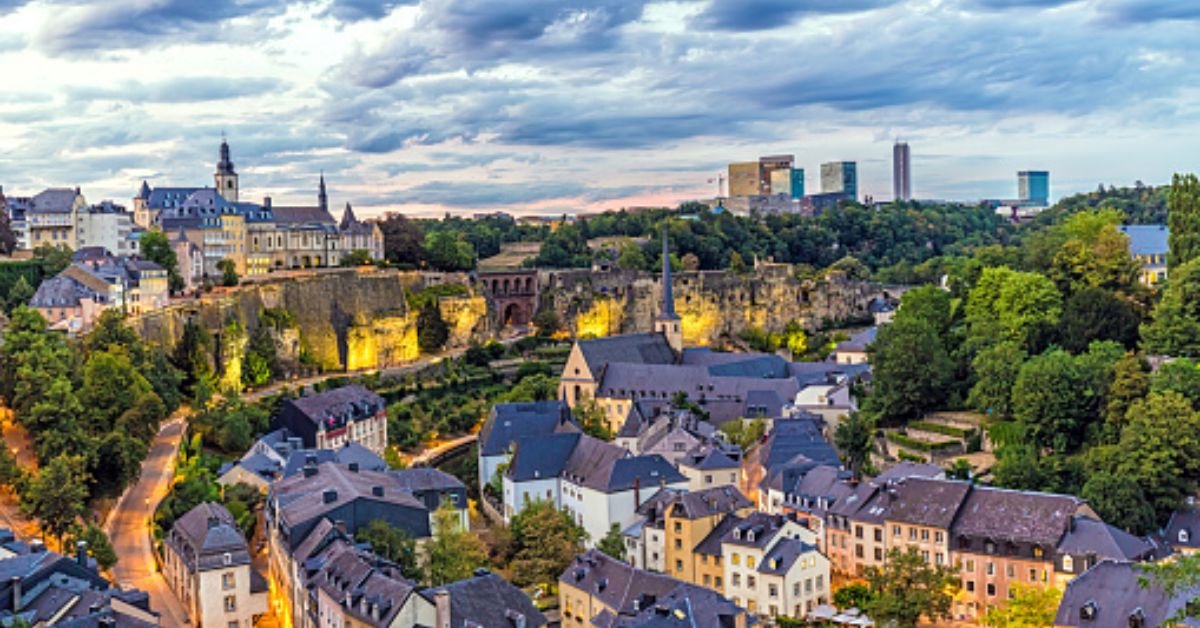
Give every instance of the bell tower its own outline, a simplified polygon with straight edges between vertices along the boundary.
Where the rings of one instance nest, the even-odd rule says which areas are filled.
[[[660,314],[655,320],[654,328],[656,333],[660,333],[664,335],[668,343],[678,356],[682,354],[683,346],[680,317],[675,313],[671,272],[666,231],[664,230],[662,238],[662,304]]]
[[[227,202],[238,202],[239,187],[237,174],[233,163],[230,158],[230,149],[223,136],[220,148],[220,159],[217,164],[214,176],[215,187],[217,191]]]

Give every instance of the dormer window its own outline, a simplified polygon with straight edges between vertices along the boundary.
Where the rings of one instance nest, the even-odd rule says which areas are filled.
[[[740,540],[741,538],[741,533],[739,528],[735,528],[733,531],[733,536],[735,540]]]
[[[1080,609],[1079,613],[1081,621],[1095,621],[1098,615],[1098,606],[1096,602],[1092,600],[1088,600]]]
[[[1039,546],[1034,546],[1033,550],[1033,554],[1034,558],[1039,558],[1039,559],[1043,557],[1044,553],[1043,549]]]
[[[1128,622],[1129,628],[1145,628],[1145,616],[1142,608],[1138,607],[1129,615]]]
[[[1178,533],[1178,541],[1181,543],[1188,543],[1190,540],[1190,535],[1187,529],[1181,529]]]
[[[1073,573],[1073,558],[1069,555],[1064,555],[1062,562],[1062,570],[1067,573]]]

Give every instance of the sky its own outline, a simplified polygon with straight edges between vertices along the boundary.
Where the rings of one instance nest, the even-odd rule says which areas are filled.
[[[244,200],[315,201],[317,179],[324,172],[335,207],[351,201],[360,217],[394,210],[415,215],[509,211],[518,215],[585,212],[713,197],[726,164],[778,153],[794,154],[814,191],[822,161],[857,160],[861,193],[882,201],[891,197],[891,146],[899,138],[912,146],[914,196],[961,200],[1016,196],[1017,170],[1051,170],[1052,197],[1113,185],[1166,183],[1173,172],[1200,170],[1196,139],[1200,134],[1200,2],[1193,0],[320,0],[0,0],[0,184],[7,195],[30,195],[50,186],[80,186],[90,202],[109,199],[128,204],[143,180],[158,185],[210,185],[222,134],[229,139]]]

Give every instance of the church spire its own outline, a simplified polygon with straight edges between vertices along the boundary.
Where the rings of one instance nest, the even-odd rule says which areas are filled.
[[[326,186],[322,171],[320,176],[318,200],[319,206],[323,211],[328,211],[328,202],[326,190]]]
[[[655,331],[664,335],[668,343],[677,354],[682,354],[683,346],[680,317],[675,312],[670,262],[667,235],[664,227],[662,238],[662,304],[660,313],[654,324]]]

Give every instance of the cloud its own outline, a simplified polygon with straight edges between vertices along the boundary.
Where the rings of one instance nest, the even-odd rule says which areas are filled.
[[[598,35],[641,17],[645,1],[637,0],[446,0],[441,2],[431,2],[426,8],[425,23],[453,35],[464,42],[477,45],[498,46],[535,40],[551,33],[556,28],[582,36]]]
[[[704,28],[733,31],[755,31],[779,28],[802,16],[860,12],[894,4],[899,0],[713,0],[694,22]]]
[[[116,100],[134,103],[182,103],[219,101],[282,91],[282,81],[271,78],[190,77],[186,78],[175,78],[153,82],[126,81],[118,87],[106,87],[84,86],[68,89],[71,98],[82,101],[99,100]]]
[[[1108,19],[1118,23],[1133,23],[1178,20],[1200,20],[1200,3],[1189,0],[1113,0],[1104,5],[1104,10]]]
[[[332,0],[324,13],[340,21],[351,22],[372,19],[379,19],[388,15],[395,7],[418,4],[420,0]]]
[[[273,0],[105,0],[99,3],[66,9],[45,24],[37,39],[42,48],[51,53],[68,53],[90,50],[137,49],[151,42],[175,43],[189,41],[216,41],[226,34],[231,20],[257,15],[282,13],[287,4]]]

